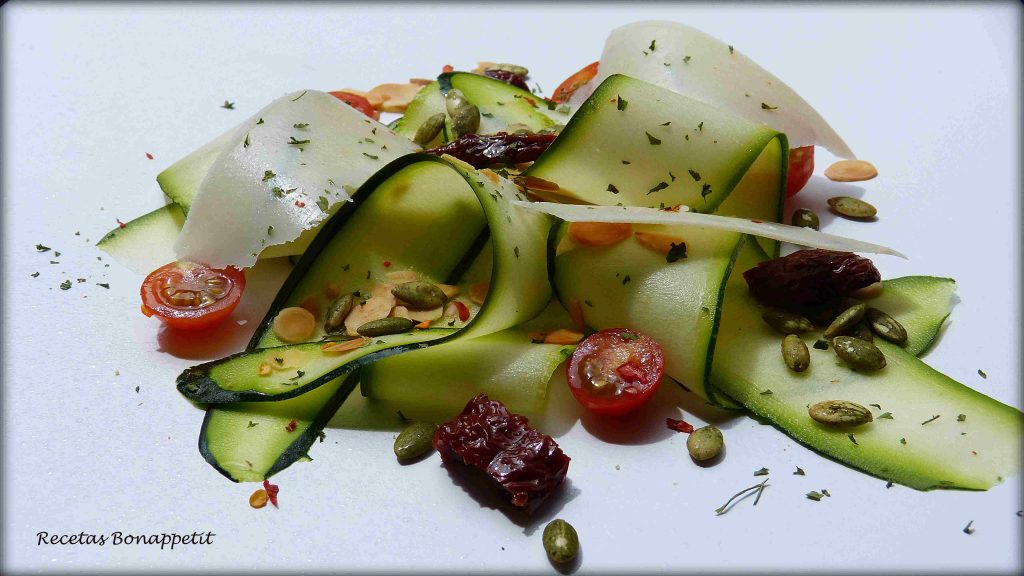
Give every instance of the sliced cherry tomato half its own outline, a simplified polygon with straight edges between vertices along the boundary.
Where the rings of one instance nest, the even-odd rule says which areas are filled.
[[[201,330],[213,327],[227,319],[238,304],[245,286],[245,278],[242,272],[232,267],[217,269],[193,262],[173,262],[155,270],[147,276],[141,287],[142,311],[146,316],[155,316],[170,327],[180,330]]]
[[[575,398],[587,409],[598,414],[615,416],[632,412],[649,400],[660,385],[664,367],[664,354],[659,344],[649,337],[630,329],[616,328],[602,331],[591,335],[578,345],[566,367],[568,385]]]
[[[335,91],[328,93],[341,100],[350,106],[363,113],[374,120],[379,120],[380,114],[365,97],[345,91]]]
[[[587,83],[597,75],[599,62],[593,62],[569,77],[556,88],[551,99],[557,103],[562,103],[568,100],[573,93],[580,87]]]
[[[786,198],[791,197],[798,193],[806,184],[809,180],[814,170],[814,146],[807,146],[791,149],[789,152],[789,160],[786,193]]]

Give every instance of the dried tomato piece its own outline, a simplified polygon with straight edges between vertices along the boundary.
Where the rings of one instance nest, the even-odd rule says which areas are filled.
[[[277,497],[280,489],[278,485],[270,484],[268,480],[264,480],[263,485],[269,500],[272,505],[276,508],[278,507],[278,502]]]
[[[764,304],[791,309],[795,308],[820,306],[848,295],[854,291],[881,280],[880,273],[870,260],[851,253],[817,249],[797,251],[787,256],[762,262],[743,273],[752,295]]]
[[[433,444],[446,464],[458,462],[481,470],[505,491],[514,506],[534,510],[564,481],[570,460],[551,437],[531,428],[526,417],[510,413],[501,402],[491,400],[484,394],[480,394],[469,402],[458,418],[439,427],[433,438]]]
[[[439,156],[448,154],[470,164],[475,168],[481,168],[496,164],[512,164],[535,161],[556,138],[556,134],[511,134],[500,132],[492,135],[467,134],[452,142],[436,148],[425,150],[426,153]]]
[[[504,70],[492,70],[494,69],[483,72],[485,76],[501,81],[526,91],[530,91],[523,77],[516,74],[510,71]]]
[[[668,428],[676,431],[689,434],[695,430],[692,425],[680,419],[666,418],[666,424]]]

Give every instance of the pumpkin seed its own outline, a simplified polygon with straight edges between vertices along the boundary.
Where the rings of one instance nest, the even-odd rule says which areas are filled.
[[[358,334],[368,337],[374,337],[400,333],[411,330],[415,324],[413,321],[407,318],[395,317],[388,317],[366,322],[357,328]]]
[[[901,344],[906,342],[908,337],[906,330],[900,323],[883,311],[873,308],[869,308],[866,313],[866,317],[872,331],[884,339],[894,343]]]
[[[881,351],[872,343],[849,336],[837,336],[832,340],[833,348],[838,357],[855,369],[872,371],[883,368],[886,364],[885,358]]]
[[[458,110],[470,104],[461,91],[457,89],[450,89],[445,95],[445,102],[448,115],[454,118]]]
[[[801,315],[778,309],[768,309],[762,315],[762,319],[770,326],[774,329],[783,334],[796,334],[809,331],[813,329],[813,325],[811,321]]]
[[[871,329],[865,321],[862,321],[849,330],[847,335],[862,340],[873,343],[873,335]]]
[[[444,113],[437,113],[426,119],[418,128],[413,139],[414,143],[424,146],[434,140],[441,131],[444,126],[446,117]]]
[[[442,307],[447,300],[444,291],[436,285],[428,282],[418,281],[413,281],[396,285],[391,289],[391,293],[397,298],[408,304],[410,308],[428,309]]]
[[[872,205],[862,200],[856,198],[844,196],[830,198],[827,202],[832,211],[844,217],[855,219],[868,219],[874,217],[877,212],[876,208]]]
[[[457,110],[454,116],[452,116],[453,130],[456,138],[469,134],[476,133],[479,128],[481,116],[478,107],[472,104],[469,104]]]
[[[819,230],[820,223],[819,218],[815,212],[807,209],[799,209],[794,211],[791,218],[791,224],[794,226],[811,228],[815,230]]]
[[[572,563],[577,557],[579,550],[578,534],[572,525],[561,519],[555,519],[546,525],[542,539],[544,548],[550,561],[557,565],[564,565]]]
[[[337,298],[330,306],[324,320],[324,328],[326,333],[333,334],[344,332],[345,328],[344,322],[346,318],[351,311],[356,302],[356,298],[355,294],[350,293]]]
[[[823,334],[825,339],[831,339],[839,335],[844,334],[863,319],[865,315],[867,307],[863,303],[859,303],[847,308],[841,312],[825,330]]]
[[[877,170],[871,163],[860,160],[841,160],[834,163],[827,168],[824,173],[826,177],[833,181],[846,182],[862,181],[871,179],[877,176]]]
[[[851,427],[871,422],[873,418],[870,410],[856,403],[840,400],[830,400],[817,403],[809,407],[808,411],[811,418],[820,423],[838,427]]]
[[[691,432],[687,440],[687,448],[691,457],[697,461],[706,461],[715,458],[720,452],[724,445],[723,435],[719,429],[714,426],[709,425],[695,430]]]
[[[787,366],[795,372],[802,372],[806,370],[809,365],[810,361],[809,351],[806,345],[800,337],[794,334],[789,334],[783,339],[782,346],[782,352],[783,358]]]
[[[413,422],[400,433],[395,440],[393,450],[399,460],[410,460],[421,456],[429,452],[433,447],[432,441],[437,426],[424,422]]]
[[[519,65],[507,63],[495,63],[487,67],[486,70],[494,70],[510,72],[521,77],[525,77],[529,75],[529,70],[525,67]]]

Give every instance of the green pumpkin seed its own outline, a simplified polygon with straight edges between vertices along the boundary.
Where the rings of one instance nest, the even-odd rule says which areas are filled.
[[[550,561],[557,565],[564,565],[572,563],[577,557],[579,550],[579,542],[577,533],[572,525],[561,519],[555,519],[546,525],[542,538],[544,548]]]
[[[529,75],[529,70],[525,67],[519,65],[507,63],[497,63],[487,67],[487,70],[507,71],[521,77],[525,77]]]
[[[811,405],[808,410],[810,417],[816,421],[827,425],[839,427],[852,427],[871,422],[873,418],[870,410],[856,403],[840,400],[828,400]]]
[[[863,303],[859,303],[848,308],[841,312],[825,330],[823,334],[825,339],[831,339],[838,335],[845,334],[848,330],[852,328],[864,318],[867,307]]]
[[[357,328],[357,333],[363,336],[370,337],[374,337],[400,333],[405,332],[412,329],[415,324],[411,319],[399,317],[388,317],[366,322]]]
[[[877,213],[876,208],[870,204],[862,200],[856,198],[844,196],[830,198],[827,202],[832,211],[844,217],[856,219],[866,219],[874,217]]]
[[[801,315],[782,310],[774,309],[769,309],[762,313],[762,319],[770,326],[774,329],[783,334],[796,334],[809,331],[813,329],[813,325],[811,321]]]
[[[334,301],[329,308],[324,321],[324,328],[326,333],[331,334],[336,334],[345,330],[344,321],[354,306],[357,299],[355,294],[350,293],[341,296]]]
[[[885,358],[881,351],[872,343],[849,336],[837,336],[832,340],[833,348],[838,357],[855,369],[871,371],[883,368],[886,364]]]
[[[469,134],[475,134],[479,128],[481,116],[478,107],[472,104],[467,105],[458,109],[452,119],[454,133],[457,138]]]
[[[794,211],[791,218],[791,224],[794,226],[811,228],[815,230],[819,230],[819,218],[815,212],[807,209],[799,209]]]
[[[415,134],[413,141],[417,144],[424,146],[435,139],[441,131],[444,126],[446,117],[444,113],[438,113],[431,116],[420,125]]]
[[[873,343],[873,334],[869,326],[865,321],[862,321],[849,330],[847,335],[858,339]]]
[[[696,461],[706,461],[715,458],[720,452],[724,445],[723,435],[719,429],[714,426],[709,425],[695,430],[691,432],[687,440],[687,448],[691,457]]]
[[[884,339],[894,343],[901,344],[906,342],[908,337],[906,330],[900,323],[883,311],[873,308],[868,308],[866,315],[867,321],[874,332]]]
[[[424,422],[414,422],[409,425],[399,434],[394,443],[393,449],[396,456],[399,460],[410,460],[421,456],[430,451],[433,447],[432,441],[437,426]]]
[[[470,104],[461,91],[457,89],[450,89],[445,95],[445,101],[447,113],[450,117],[454,118],[458,110]]]
[[[393,295],[407,304],[412,308],[423,309],[430,309],[439,307],[444,305],[447,299],[443,291],[436,285],[428,282],[416,281],[396,285],[391,290]]]
[[[806,370],[810,362],[810,358],[809,351],[806,345],[800,337],[794,334],[789,334],[783,339],[782,346],[782,352],[783,358],[787,366],[795,372],[802,372]]]

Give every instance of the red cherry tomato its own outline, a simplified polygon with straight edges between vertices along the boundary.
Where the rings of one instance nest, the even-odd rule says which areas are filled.
[[[597,75],[599,62],[594,62],[575,73],[562,82],[555,90],[551,99],[557,103],[562,103],[568,100],[577,89],[591,80]]]
[[[814,169],[814,146],[809,146],[790,149],[786,193],[787,198],[795,195],[805,186],[812,174]]]
[[[155,316],[170,327],[181,330],[200,330],[212,327],[226,320],[238,304],[245,286],[245,278],[242,272],[234,268],[214,269],[201,264],[188,262],[173,262],[155,270],[147,276],[141,287],[142,311],[146,316]]]
[[[380,116],[379,112],[375,109],[365,97],[348,92],[340,91],[329,92],[329,94],[341,100],[350,106],[363,113],[374,120],[379,120]]]
[[[649,337],[629,329],[617,328],[606,330],[590,335],[576,348],[567,365],[567,381],[571,392],[582,405],[594,413],[605,415],[622,415],[635,410],[650,399],[660,384],[664,366],[664,356],[660,345]]]

